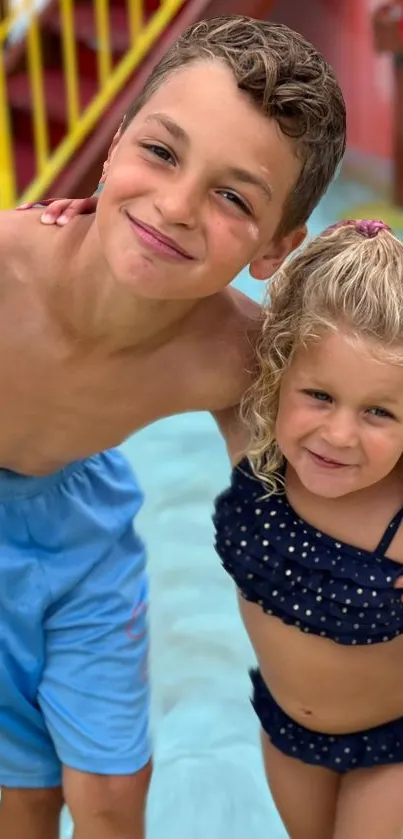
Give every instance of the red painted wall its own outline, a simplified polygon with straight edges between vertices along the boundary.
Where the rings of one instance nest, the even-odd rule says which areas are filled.
[[[379,0],[302,0],[277,0],[270,18],[281,21],[301,32],[320,49],[333,66],[342,86],[346,101],[348,114],[348,143],[350,149],[378,159],[389,160],[392,154],[393,108],[394,85],[392,60],[389,56],[376,54],[373,46],[371,24],[371,16],[375,8],[383,3]]]

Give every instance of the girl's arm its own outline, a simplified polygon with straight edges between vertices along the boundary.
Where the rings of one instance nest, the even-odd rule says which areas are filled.
[[[36,206],[43,206],[46,208],[40,219],[43,224],[55,224],[62,226],[66,224],[76,216],[82,214],[89,214],[95,212],[99,196],[96,194],[89,197],[74,199],[48,199],[43,201],[27,203],[22,205],[17,208],[19,210],[29,209]]]

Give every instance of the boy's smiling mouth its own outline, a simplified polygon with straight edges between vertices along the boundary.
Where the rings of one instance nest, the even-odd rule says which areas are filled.
[[[141,242],[159,255],[182,260],[193,261],[194,257],[184,249],[174,240],[162,233],[157,229],[133,217],[126,211],[126,214],[131,225]]]

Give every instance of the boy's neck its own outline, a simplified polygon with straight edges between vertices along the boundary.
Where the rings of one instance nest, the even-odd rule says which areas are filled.
[[[103,344],[112,350],[157,345],[169,339],[170,335],[177,332],[180,324],[200,301],[194,300],[150,300],[136,297],[113,278],[96,242],[94,231],[94,216],[80,218],[63,231],[63,240],[55,252],[55,264],[66,266],[62,272],[58,269],[59,281],[54,283],[54,269],[50,276],[50,298],[53,309],[66,330],[85,342]]]

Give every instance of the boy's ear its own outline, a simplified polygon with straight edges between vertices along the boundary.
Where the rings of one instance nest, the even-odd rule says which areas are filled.
[[[108,173],[109,167],[114,155],[115,150],[121,138],[122,132],[122,126],[120,126],[114,136],[110,146],[108,152],[107,160],[104,162],[103,167],[102,174],[100,179],[100,183],[104,183]]]
[[[269,244],[265,252],[262,256],[252,261],[249,267],[250,275],[257,280],[264,281],[268,279],[276,272],[287,257],[296,249],[301,245],[307,234],[307,226],[303,225],[280,239],[274,240]]]

